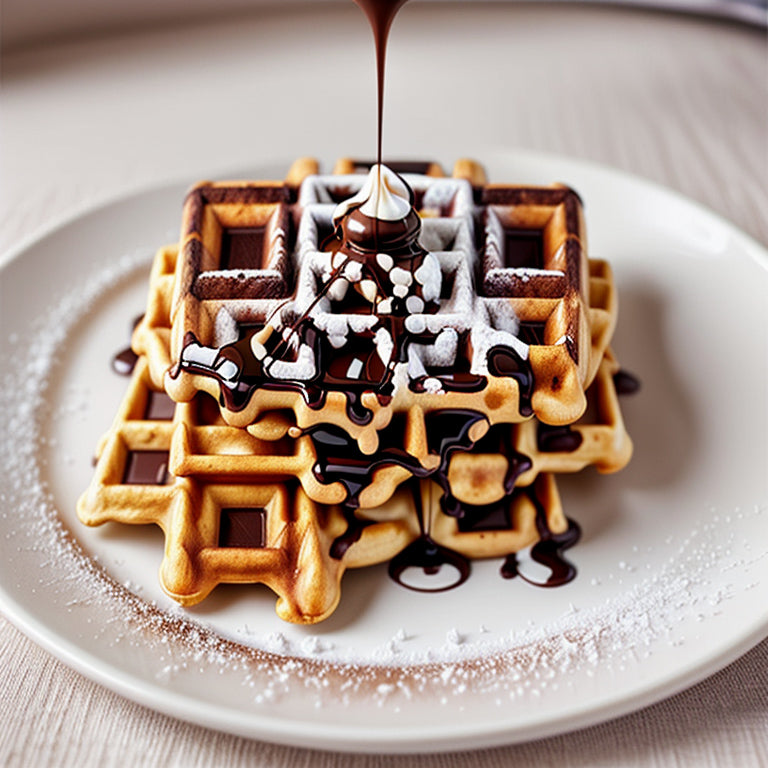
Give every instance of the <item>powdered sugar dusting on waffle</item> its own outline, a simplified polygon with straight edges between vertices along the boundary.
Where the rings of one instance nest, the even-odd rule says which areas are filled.
[[[489,376],[487,357],[493,347],[510,347],[523,361],[528,359],[528,344],[517,336],[518,320],[511,302],[482,297],[474,288],[477,259],[474,243],[476,214],[471,184],[462,178],[434,178],[418,175],[398,176],[385,166],[373,166],[366,177],[360,174],[305,177],[299,189],[297,204],[300,214],[294,251],[298,274],[293,299],[265,304],[263,313],[280,333],[288,329],[298,339],[297,317],[309,322],[325,336],[333,350],[344,350],[352,336],[368,332],[376,333],[375,348],[397,396],[398,387],[407,387],[409,380],[420,379],[429,393],[444,391],[440,379],[429,375],[429,368],[449,368],[457,364],[459,336],[471,338],[473,352],[469,372]],[[385,223],[403,221],[412,214],[411,198],[418,196],[423,218],[417,225],[418,247],[424,249],[413,268],[414,252],[406,251],[397,263],[390,253],[380,251],[359,261],[358,246],[345,244],[344,237],[371,239],[360,222],[350,219],[346,235],[340,234],[347,218],[354,213]],[[290,349],[290,363],[270,359],[262,372],[270,380],[307,381],[317,376],[320,364],[313,349],[302,342]],[[394,358],[402,343],[379,320],[393,316],[407,317],[403,331],[414,336],[432,335],[431,343],[423,337],[409,344],[406,361]],[[215,324],[214,345],[219,345],[237,330],[233,311],[220,307]],[[186,364],[195,366],[192,356],[209,357],[197,344],[182,351],[182,375]],[[350,310],[350,296],[363,297],[370,310],[361,312]],[[363,382],[363,366],[359,363],[348,368]],[[335,247],[328,245],[331,231],[342,239]],[[552,270],[539,270],[551,274],[563,274]],[[388,247],[404,248],[402,242]]]

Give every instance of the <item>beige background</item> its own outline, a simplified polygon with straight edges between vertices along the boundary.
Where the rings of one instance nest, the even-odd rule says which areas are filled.
[[[659,182],[705,204],[766,245],[768,236],[768,63],[765,29],[692,16],[600,6],[549,4],[426,3],[406,6],[393,29],[386,111],[385,150],[390,156],[453,157],[516,148],[553,152],[607,164]],[[6,259],[30,237],[100,202],[166,181],[235,171],[311,153],[329,162],[344,154],[370,156],[374,148],[373,61],[366,21],[351,3],[284,4],[217,21],[191,22],[11,50],[3,57],[0,247]],[[768,765],[768,642],[688,692],[618,721],[542,742],[472,754],[424,758],[322,755],[239,739],[182,723],[139,707],[69,671],[0,618],[0,665],[4,682],[0,696],[0,764],[6,765],[367,766],[558,766]]]

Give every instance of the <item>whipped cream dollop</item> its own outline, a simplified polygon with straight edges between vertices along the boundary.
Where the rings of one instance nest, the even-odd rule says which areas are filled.
[[[357,194],[341,202],[334,211],[333,220],[335,225],[352,210],[356,209],[369,218],[384,221],[398,221],[406,218],[412,209],[412,191],[402,178],[384,164],[374,164],[371,168],[366,180]]]

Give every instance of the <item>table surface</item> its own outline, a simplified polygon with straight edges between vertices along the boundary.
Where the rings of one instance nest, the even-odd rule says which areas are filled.
[[[768,52],[765,29],[688,15],[599,5],[484,3],[406,5],[393,28],[387,79],[384,152],[391,157],[451,158],[517,149],[550,152],[612,166],[658,182],[704,204],[764,244],[768,243]],[[0,148],[0,262],[43,231],[102,202],[169,181],[227,173],[310,154],[330,163],[339,156],[371,156],[376,143],[372,47],[363,17],[351,3],[262,6],[256,12],[15,49],[3,56],[3,138]],[[381,766],[558,765],[563,766],[768,765],[768,640],[692,689],[619,720],[542,741],[474,753],[425,757],[321,754],[242,739],[180,722],[136,705],[69,670],[0,617],[0,665],[5,683],[0,698],[0,762],[4,765],[76,765]],[[344,92],[353,95],[347,108],[338,108]]]

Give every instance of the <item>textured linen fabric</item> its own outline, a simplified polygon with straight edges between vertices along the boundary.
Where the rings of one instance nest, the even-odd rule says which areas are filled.
[[[129,701],[80,676],[40,649],[0,618],[0,654],[4,686],[0,702],[0,764],[6,766],[48,765],[87,766],[161,766],[182,768],[267,766],[271,768],[404,768],[463,768],[473,766],[532,768],[555,766],[559,768],[690,766],[708,768],[768,766],[768,639],[731,665],[691,689],[631,715],[576,732],[529,743],[464,753],[404,756],[339,754],[278,746],[224,734],[161,715]]]
[[[407,5],[392,36],[384,140],[388,155],[448,157],[517,148],[546,151],[603,163],[656,181],[701,202],[766,245],[768,238],[768,86],[765,30],[688,16],[604,7],[467,3],[447,5]],[[142,30],[106,38],[66,42],[12,52],[3,59],[2,201],[0,205],[0,249],[6,254],[35,233],[104,200],[208,169],[247,168],[312,153],[329,162],[342,155],[370,156],[374,141],[374,96],[361,96],[359,123],[334,113],[309,127],[305,116],[328,114],[329,78],[356,57],[372,69],[370,42],[357,10],[349,3],[287,10],[278,6],[234,20]],[[85,679],[36,646],[8,622],[0,618],[0,766],[328,766],[460,768],[471,766],[644,766],[768,766],[768,640],[696,687],[619,720],[533,743],[474,752],[411,757],[322,753],[271,745],[214,732],[153,712]],[[214,109],[191,110],[205,92],[226,98],[245,91],[257,111],[279,110],[279,119],[234,123],[225,141],[210,141],[222,116]],[[267,63],[289,46],[313,51],[313,66],[270,68]],[[497,103],[501,82],[504,97],[523,105],[513,121],[502,121]],[[465,44],[473,50],[471,58],[434,65]]]

